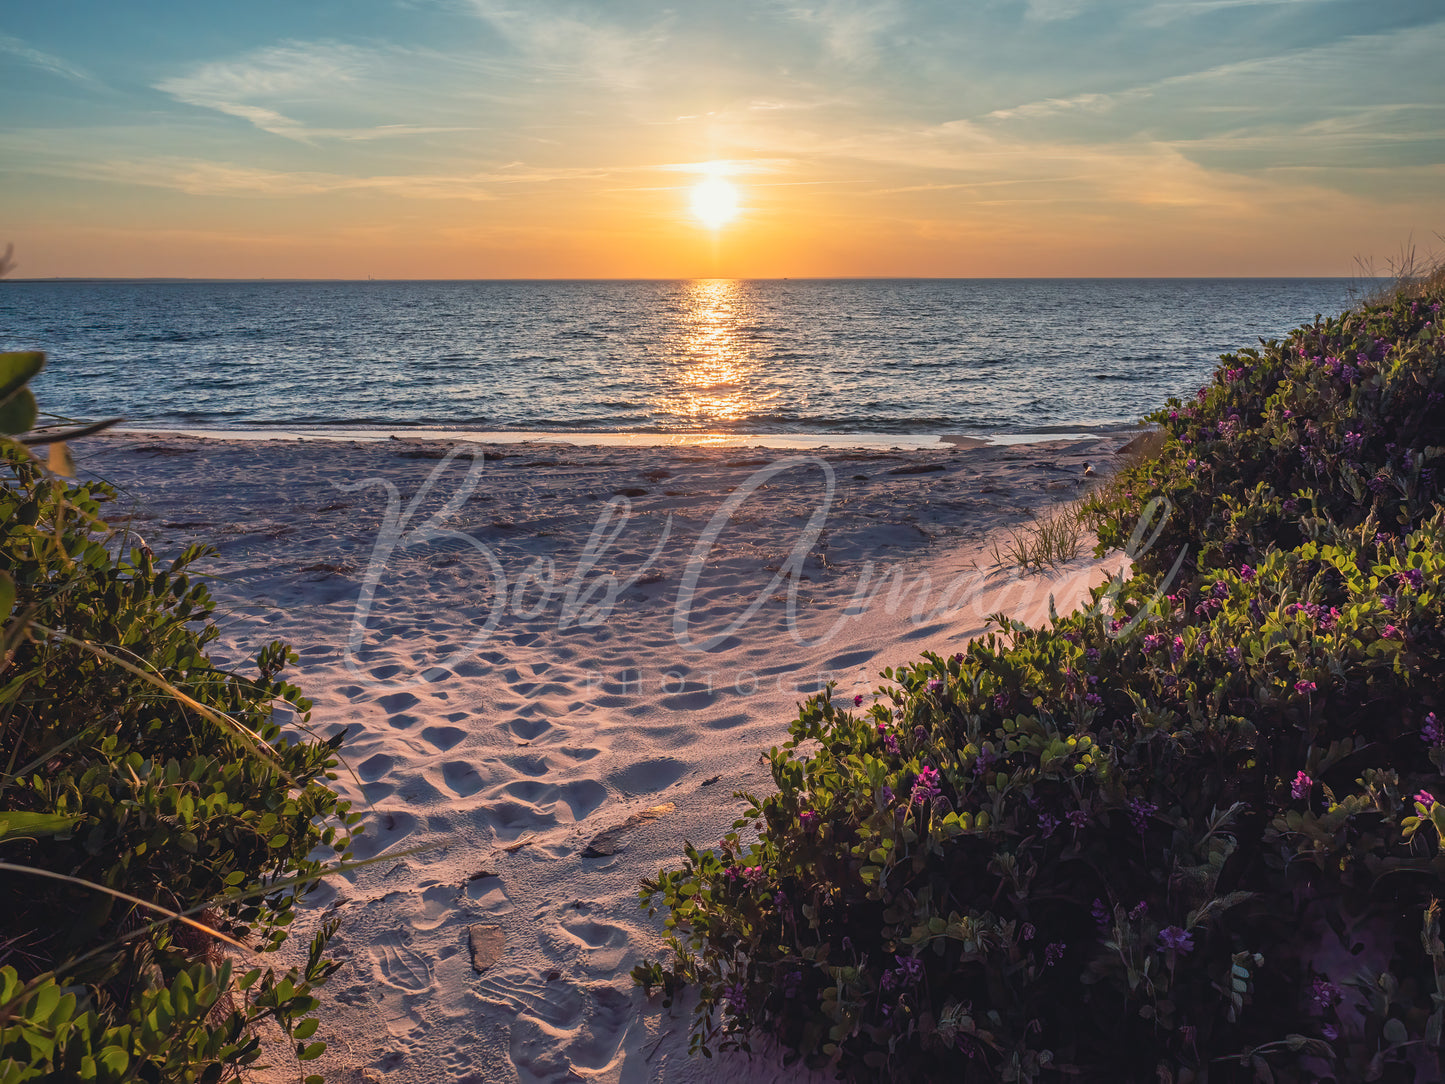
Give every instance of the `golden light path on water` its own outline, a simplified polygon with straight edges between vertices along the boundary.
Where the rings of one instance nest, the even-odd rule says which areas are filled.
[[[678,329],[671,343],[674,369],[674,390],[662,396],[657,405],[664,411],[693,420],[699,427],[732,422],[740,418],[759,413],[767,397],[758,396],[758,386],[762,381],[761,363],[742,329],[748,325],[749,301],[744,283],[733,280],[696,280],[687,284]]]

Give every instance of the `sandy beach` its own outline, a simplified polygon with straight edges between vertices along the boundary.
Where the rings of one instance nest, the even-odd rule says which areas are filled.
[[[688,1058],[686,1005],[665,1010],[633,988],[628,970],[661,950],[661,921],[638,910],[638,879],[676,861],[686,840],[706,848],[731,826],[741,804],[733,794],[771,786],[758,754],[783,740],[798,702],[834,680],[838,696],[871,699],[882,669],[926,652],[954,653],[998,611],[1035,623],[1071,607],[1120,563],[1082,557],[1048,576],[994,568],[990,544],[1010,528],[1086,490],[1085,463],[1106,475],[1127,438],[917,451],[708,447],[588,447],[556,442],[480,446],[417,441],[218,440],[167,434],[126,434],[89,441],[76,451],[81,470],[120,488],[112,523],[126,517],[160,557],[202,540],[220,551],[204,564],[221,605],[222,660],[237,664],[274,638],[290,641],[301,660],[290,676],[315,702],[311,726],[324,737],[345,729],[347,771],[335,785],[367,813],[358,857],[415,851],[332,880],[312,896],[297,935],[328,914],[343,920],[332,954],[345,963],[325,991],[322,1067],[329,1081],[800,1080],[806,1076],[764,1057]],[[297,1079],[297,1065],[278,1062],[267,1079]]]

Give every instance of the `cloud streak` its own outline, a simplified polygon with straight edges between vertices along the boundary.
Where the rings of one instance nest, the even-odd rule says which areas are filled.
[[[17,58],[30,66],[60,77],[82,84],[98,85],[98,81],[83,69],[62,58],[30,46],[22,40],[8,35],[0,34],[0,52]]]
[[[299,108],[328,109],[343,101],[358,101],[367,79],[381,61],[377,51],[335,42],[287,42],[230,60],[207,62],[155,84],[155,88],[180,102],[244,120],[263,132],[306,144],[326,139],[363,141],[433,133],[468,130],[464,127],[397,123],[355,127],[315,125],[296,119],[288,113]]]

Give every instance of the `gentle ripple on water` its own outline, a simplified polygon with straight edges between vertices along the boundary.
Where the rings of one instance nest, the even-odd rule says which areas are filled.
[[[121,414],[134,423],[218,426],[376,425],[545,430],[898,433],[1017,432],[1133,421],[1171,395],[1187,395],[1205,378],[1218,356],[1350,305],[1353,283],[1337,279],[1157,280],[845,280],[593,282],[9,282],[0,287],[0,349],[46,349],[51,359],[36,388],[45,409],[76,418]]]

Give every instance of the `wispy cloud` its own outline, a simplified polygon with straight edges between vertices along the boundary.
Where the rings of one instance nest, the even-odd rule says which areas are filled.
[[[498,198],[484,187],[486,179],[478,176],[416,175],[351,176],[323,171],[281,171],[207,160],[164,157],[141,160],[117,160],[61,165],[45,170],[54,174],[169,189],[196,196],[256,198],[299,197],[348,192],[369,192],[418,199],[455,199],[485,202]]]
[[[984,118],[991,120],[1035,119],[1076,112],[1103,113],[1114,109],[1125,102],[1142,100],[1152,96],[1153,90],[1149,87],[1138,87],[1119,92],[1087,92],[1064,98],[1048,98],[990,112]]]
[[[76,82],[95,85],[99,82],[94,77],[81,68],[62,58],[32,47],[20,39],[7,35],[0,34],[0,52],[18,58],[33,67]]]
[[[1072,19],[1082,14],[1088,5],[1088,0],[1026,0],[1026,17],[1032,22],[1049,22]]]
[[[651,61],[665,43],[667,18],[641,26],[626,26],[604,19],[598,13],[598,6],[563,6],[541,0],[471,0],[472,9],[533,67],[566,79],[578,79],[613,90],[636,90],[647,84]]]
[[[382,124],[365,127],[342,127],[311,124],[288,115],[298,107],[324,107],[346,95],[354,99],[358,88],[380,60],[376,51],[334,42],[288,42],[229,60],[208,62],[157,83],[155,88],[179,101],[246,120],[260,130],[302,143],[323,139],[362,140],[460,130],[456,127],[412,124]]]
[[[837,59],[850,64],[871,64],[877,60],[881,38],[901,20],[902,10],[898,0],[823,0],[819,3],[792,5],[787,11],[793,18],[816,29],[829,53]]]
[[[721,166],[728,174],[756,174],[780,170],[783,163],[767,161],[596,166],[539,167],[523,162],[511,162],[488,170],[453,174],[352,175],[323,171],[284,171],[200,159],[165,156],[145,159],[113,159],[93,162],[74,159],[33,166],[27,171],[77,179],[109,181],[170,189],[197,196],[257,198],[292,198],[344,192],[377,194],[410,199],[452,199],[494,201],[509,187],[541,186],[572,182],[595,182],[643,173],[672,172],[710,173],[710,167]],[[33,145],[0,135],[0,150]]]
[[[1262,7],[1301,7],[1307,5],[1332,2],[1334,0],[1161,0],[1142,11],[1140,21],[1147,26],[1162,27],[1181,19],[1197,17],[1231,9]]]

